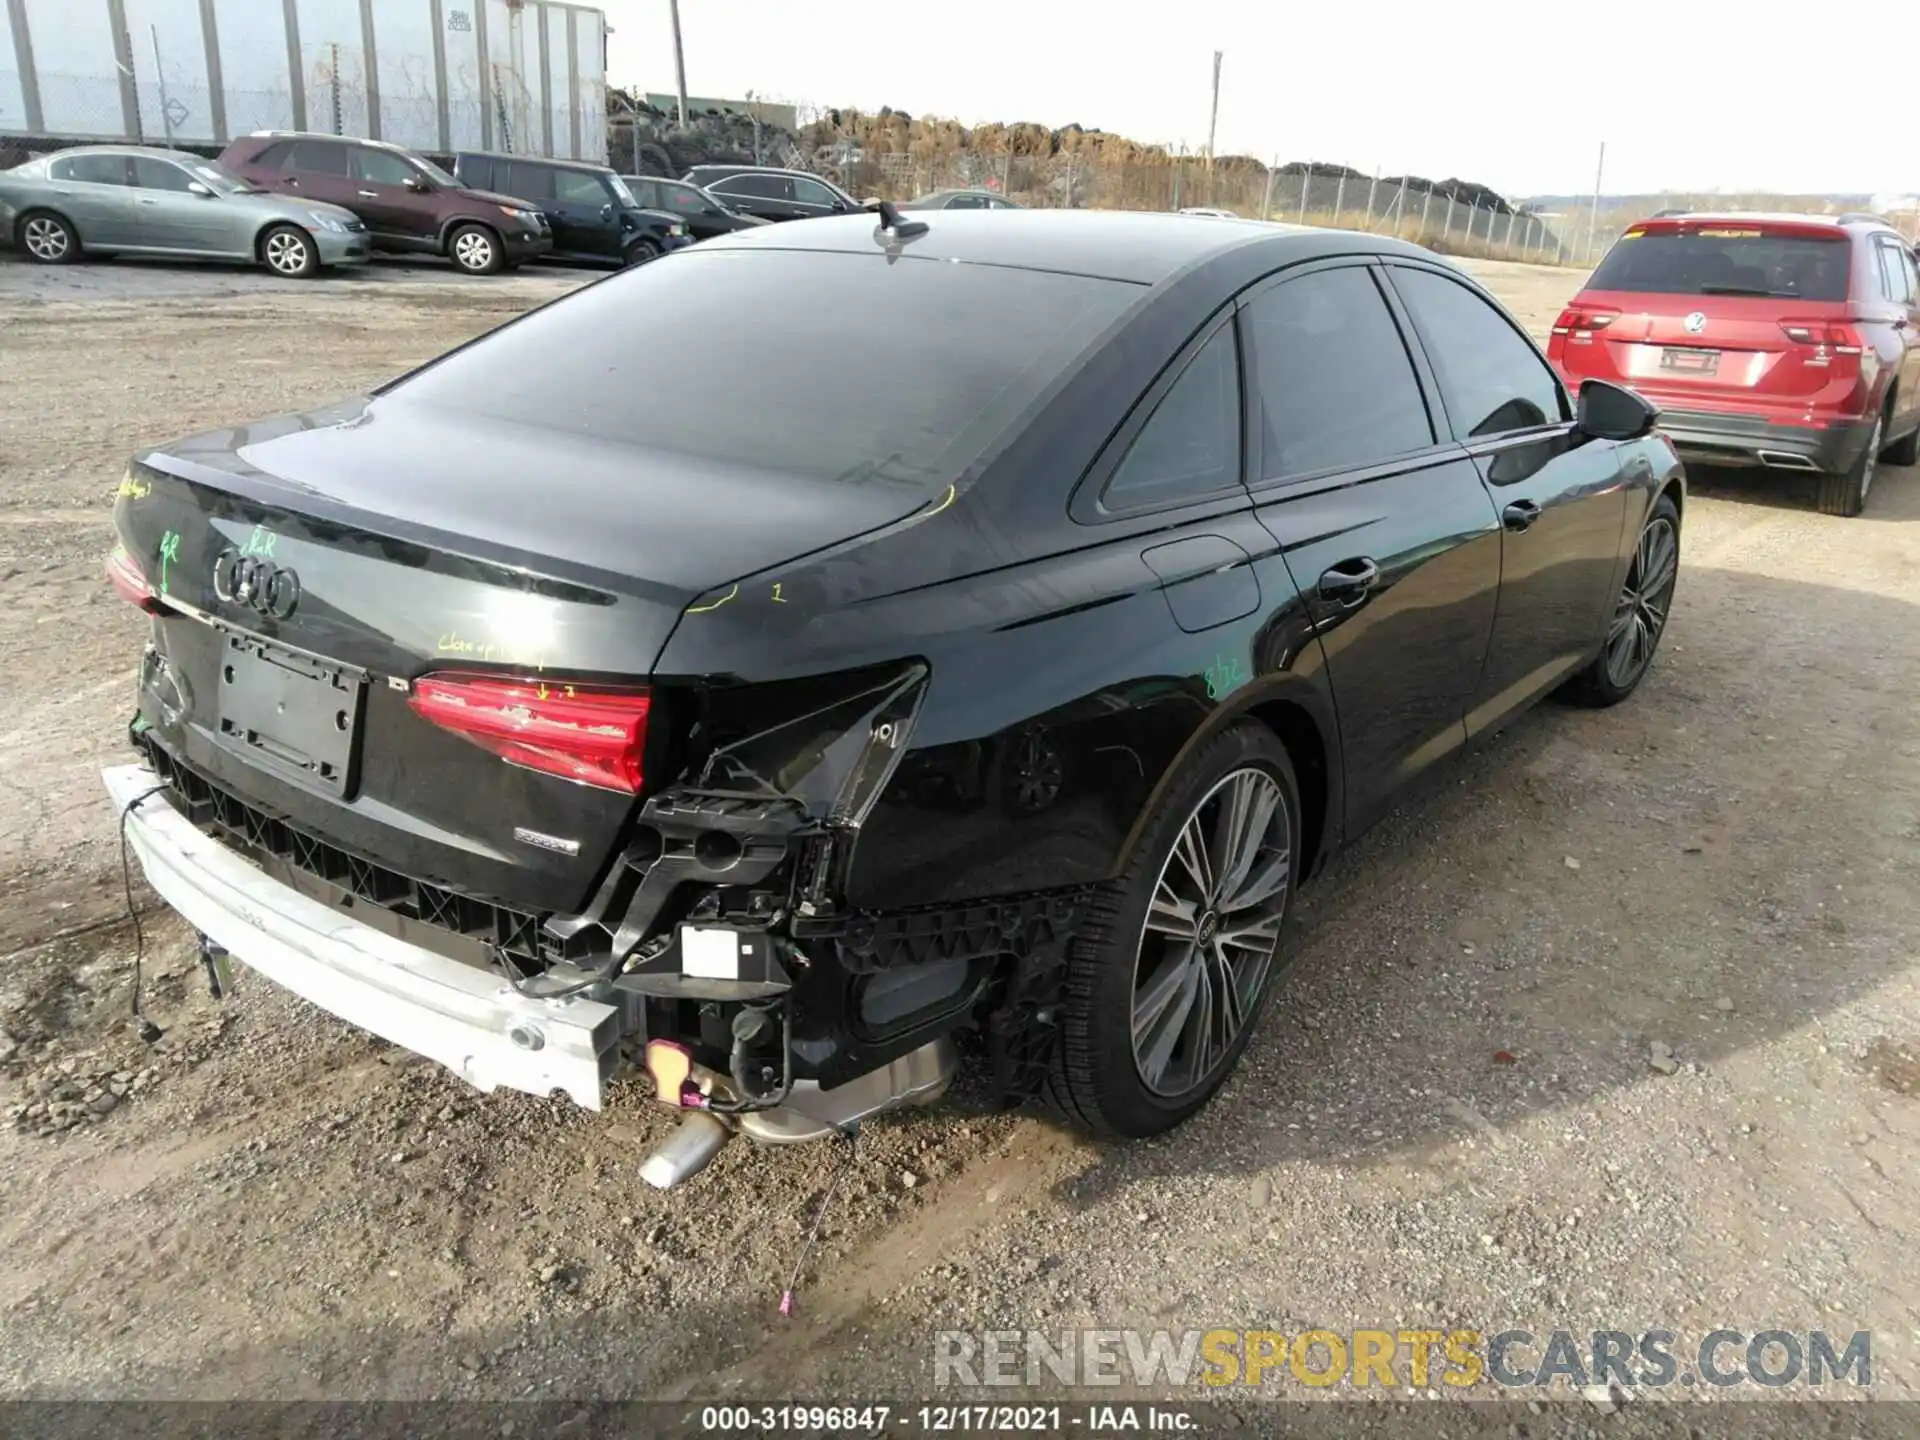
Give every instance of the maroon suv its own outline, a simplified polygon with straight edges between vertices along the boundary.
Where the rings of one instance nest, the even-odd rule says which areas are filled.
[[[370,230],[374,247],[384,251],[447,256],[467,274],[488,274],[550,252],[554,240],[541,208],[519,198],[473,189],[418,154],[392,144],[364,139],[291,132],[258,132],[232,142],[219,157],[230,168],[266,189],[340,205],[361,216]]]

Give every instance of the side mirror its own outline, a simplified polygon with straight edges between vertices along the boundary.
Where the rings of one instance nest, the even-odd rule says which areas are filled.
[[[613,218],[614,210],[611,203],[607,203],[602,206],[600,210],[600,217],[604,220],[609,220]]]
[[[429,188],[424,180],[416,176],[410,176],[402,181],[403,188],[418,193],[425,193]]]
[[[189,193],[201,198],[213,198],[215,193],[210,187],[199,181],[190,181],[187,188]]]
[[[1605,440],[1626,441],[1642,438],[1653,431],[1659,416],[1659,409],[1632,390],[1599,379],[1586,379],[1580,386],[1576,408],[1576,428],[1584,435]]]

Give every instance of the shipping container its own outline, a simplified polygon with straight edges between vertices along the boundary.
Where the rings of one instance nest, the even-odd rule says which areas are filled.
[[[96,140],[211,146],[262,128],[311,130],[382,139],[436,155],[474,148],[606,162],[605,20],[601,10],[549,0],[0,0],[0,138]]]

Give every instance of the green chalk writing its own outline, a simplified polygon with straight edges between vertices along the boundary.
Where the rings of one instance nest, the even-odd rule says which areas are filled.
[[[158,551],[158,558],[160,566],[160,590],[163,595],[169,594],[170,566],[178,561],[181,537],[178,531],[169,530],[163,535]]]
[[[1237,657],[1221,655],[1203,672],[1209,699],[1220,700],[1251,679],[1246,663]]]

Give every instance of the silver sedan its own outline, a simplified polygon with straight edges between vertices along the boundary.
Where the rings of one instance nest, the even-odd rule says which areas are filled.
[[[253,262],[286,277],[309,278],[326,266],[366,262],[372,249],[365,223],[343,207],[267,193],[217,163],[185,152],[132,146],[89,146],[46,155],[0,173],[0,234],[34,262],[68,264],[83,254],[144,255]]]

